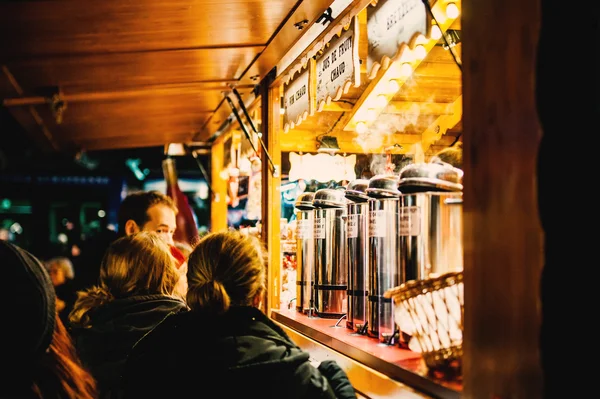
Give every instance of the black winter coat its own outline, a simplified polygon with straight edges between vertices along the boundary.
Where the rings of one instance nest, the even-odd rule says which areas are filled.
[[[158,326],[134,347],[126,364],[123,381],[125,399],[140,398],[242,398],[246,397],[314,399],[331,398],[356,399],[356,394],[344,371],[333,361],[322,362],[318,369],[311,365],[308,354],[295,345],[282,329],[277,326],[258,309],[251,307],[232,307],[225,315],[211,316],[191,311],[171,316]]]
[[[113,398],[118,397],[118,389],[123,367],[131,349],[140,339],[168,316],[188,309],[183,301],[174,298],[160,295],[146,295],[114,300],[91,312],[91,328],[75,328],[71,330],[78,353],[83,363],[90,371],[98,383],[101,398]]]

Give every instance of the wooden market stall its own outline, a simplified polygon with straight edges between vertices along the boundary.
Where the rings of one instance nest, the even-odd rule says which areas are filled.
[[[402,3],[380,2],[376,5],[369,5],[332,28],[329,35],[308,53],[308,61],[300,60],[280,77],[287,114],[282,117],[279,139],[280,151],[289,154],[290,161],[302,162],[301,168],[309,169],[308,162],[316,164],[311,170],[315,175],[329,166],[318,162],[326,162],[334,153],[345,159],[366,155],[369,167],[356,166],[351,179],[369,177],[386,173],[386,165],[393,164],[388,172],[397,174],[405,162],[424,162],[440,150],[460,141],[462,130],[462,87],[460,64],[461,47],[460,36],[460,2],[452,2],[458,11],[448,16],[446,2],[441,1],[434,4],[432,11],[436,17],[434,22],[425,7],[421,9],[428,17],[422,27],[404,33],[406,42],[397,39],[392,23],[415,17],[420,1]],[[391,346],[383,347],[375,338],[360,336],[334,320],[308,317],[286,307],[287,297],[281,297],[279,310],[272,310],[272,317],[295,333],[297,339],[318,353],[317,344],[324,344],[339,353],[337,360],[345,363],[357,389],[370,397],[397,396],[409,395],[426,397],[457,398],[462,390],[462,381],[456,378],[445,379],[429,374],[419,355],[409,350]],[[294,109],[298,102],[297,93],[294,104],[290,96],[301,91],[299,84],[308,86],[308,100],[302,109]],[[325,150],[330,154],[321,159],[314,155],[306,162],[304,153],[318,153]],[[386,383],[372,384],[379,372],[392,379]],[[283,282],[288,279],[283,268],[278,280]],[[376,29],[383,24],[387,24],[381,36],[368,37],[382,33]],[[391,38],[393,45],[385,47],[387,38]],[[388,164],[374,162],[377,157]],[[296,179],[290,171],[289,181]]]
[[[483,43],[498,40],[493,27],[505,24],[520,26],[539,17],[533,6],[515,20],[502,13],[489,25],[462,18],[464,14],[489,12],[491,6],[442,0],[433,3],[434,20],[428,20],[427,34],[404,45],[399,42],[396,55],[369,61],[367,8],[377,6],[366,2],[355,2],[336,18],[328,28],[304,42],[295,59],[286,62],[263,79],[258,93],[247,101],[256,105],[259,96],[262,136],[270,158],[280,169],[273,172],[263,156],[263,217],[262,236],[269,249],[269,292],[268,311],[300,345],[311,351],[316,359],[333,358],[344,365],[357,389],[367,397],[401,397],[468,398],[521,396],[540,397],[540,381],[537,340],[539,322],[535,295],[541,263],[539,226],[535,218],[532,157],[539,138],[534,120],[531,95],[516,99],[500,85],[491,86],[480,79],[494,80],[490,74],[519,79],[526,85],[531,83],[532,58],[512,59],[512,46],[503,47],[494,57],[511,59],[505,69],[481,70],[482,56],[493,51]],[[419,357],[407,350],[385,347],[355,334],[329,319],[310,318],[297,312],[282,298],[284,275],[281,258],[285,243],[281,229],[281,183],[290,171],[282,166],[290,157],[323,152],[342,156],[383,154],[412,161],[425,161],[440,150],[464,142],[465,156],[465,294],[464,347],[462,376],[449,379],[429,372]],[[350,28],[356,35],[355,71],[345,74],[348,80],[327,98],[319,95],[320,73],[340,66],[340,57],[325,66],[333,48],[339,48]],[[485,117],[492,117],[477,99],[494,108],[506,101],[524,106],[519,114],[504,123],[512,132],[501,132],[486,125]],[[494,163],[501,160],[515,166],[524,177],[514,186],[507,177],[494,172]],[[509,206],[519,213],[520,221],[511,221],[494,212]],[[437,24],[446,36],[432,38],[431,26]],[[504,252],[498,254],[494,237],[503,236]],[[299,110],[294,108],[305,93],[308,99]],[[501,270],[519,275],[519,279],[508,279]],[[505,136],[514,138],[514,145],[501,141]],[[504,6],[516,13],[516,3]],[[535,37],[535,29],[531,26],[526,33]],[[514,115],[512,105],[502,111]],[[517,192],[522,200],[515,204],[513,199]],[[448,12],[449,2],[458,8]],[[471,40],[472,47],[462,47]]]
[[[422,39],[397,41],[387,59],[369,51],[368,10],[385,4],[414,5],[419,1],[364,0],[190,1],[155,0],[130,2],[108,0],[77,7],[74,2],[0,2],[0,92],[2,103],[40,147],[73,155],[86,151],[183,143],[211,149],[211,230],[228,229],[227,213],[232,151],[249,136],[261,158],[261,201],[260,234],[269,251],[268,296],[264,310],[317,359],[334,358],[340,362],[359,391],[366,397],[503,398],[541,398],[539,283],[542,264],[542,231],[538,220],[536,160],[541,136],[534,103],[534,66],[540,16],[537,1],[505,0],[431,0],[437,22],[428,17]],[[448,380],[429,374],[419,357],[404,349],[379,346],[331,325],[331,320],[308,320],[282,306],[282,264],[281,189],[291,170],[290,154],[304,155],[337,148],[337,157],[384,155],[397,162],[423,160],[459,141],[464,145],[464,302],[462,380]],[[331,100],[316,97],[317,82],[305,76],[318,71],[337,77],[351,75],[341,92],[331,93]],[[288,114],[291,86],[306,79],[307,106]],[[382,19],[384,28],[397,24],[407,9],[395,7]],[[339,69],[339,46],[354,67]],[[355,35],[351,54],[344,36],[350,28]],[[248,117],[231,91],[234,87],[240,92]],[[433,24],[447,34],[435,40]],[[241,119],[236,118],[227,98],[232,99]],[[335,47],[337,63],[330,55]],[[449,2],[457,8],[448,12]]]

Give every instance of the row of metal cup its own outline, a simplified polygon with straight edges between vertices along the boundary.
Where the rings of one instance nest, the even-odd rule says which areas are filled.
[[[392,301],[382,295],[387,291],[411,279],[423,279],[449,271],[462,270],[462,195],[460,191],[439,190],[432,186],[405,184],[401,193],[399,189],[401,181],[398,176],[376,176],[368,180],[357,180],[350,183],[346,189],[323,189],[316,192],[301,194],[296,201],[297,231],[297,311],[320,317],[339,318],[346,316],[346,327],[359,333],[377,337],[381,343],[393,343],[398,334],[398,321],[394,321],[394,311]]]

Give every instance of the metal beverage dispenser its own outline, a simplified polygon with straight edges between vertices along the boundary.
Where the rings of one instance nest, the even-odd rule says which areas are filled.
[[[316,192],[313,200],[314,210],[314,233],[315,269],[315,311],[318,316],[330,318],[340,318],[347,314],[347,301],[348,277],[346,228],[347,208],[344,190],[338,189],[321,189]]]
[[[366,192],[369,180],[359,179],[349,183],[345,194],[348,201],[347,237],[348,247],[348,311],[346,324],[347,328],[352,329],[361,334],[365,334],[368,327],[367,311],[368,279],[369,260],[368,255],[368,215],[369,209],[368,202],[369,198]]]
[[[300,194],[297,198],[295,203],[296,213],[296,256],[297,260],[296,281],[296,310],[300,312],[311,314],[314,307],[314,296],[313,292],[314,278],[314,243],[313,234],[314,208],[313,201],[315,193],[310,192]]]
[[[368,302],[369,306],[368,325],[368,332],[370,336],[377,337],[382,343],[393,344],[396,330],[392,300],[383,296],[385,292],[401,284],[404,280],[404,274],[400,268],[399,257],[399,243],[397,230],[398,226],[398,205],[400,193],[398,189],[398,176],[385,176],[376,176],[370,179],[369,186],[366,191],[370,198],[369,203],[369,291]]]
[[[463,255],[462,234],[463,230],[462,213],[462,171],[447,164],[435,163],[409,165],[401,170],[399,185],[403,194],[400,199],[399,218],[399,225],[401,264],[407,274],[407,280],[416,280],[425,279],[453,271],[461,271],[463,267]]]

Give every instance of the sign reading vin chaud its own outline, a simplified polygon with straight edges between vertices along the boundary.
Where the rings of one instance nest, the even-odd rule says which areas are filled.
[[[381,63],[384,57],[393,58],[396,54],[403,43],[409,44],[414,35],[418,33],[425,35],[427,34],[427,12],[424,4],[422,0],[380,0],[375,7],[371,6],[367,8],[367,22],[368,44],[369,49],[367,63],[367,71],[371,71],[375,63]]]
[[[358,28],[357,17],[354,17],[349,25],[348,29],[342,29],[341,34],[330,41],[326,51],[317,59],[316,66],[316,73],[317,77],[316,86],[316,101],[318,110],[322,110],[325,104],[332,100],[339,100],[343,93],[347,93],[352,84],[356,87],[360,86],[360,74],[358,50]]]
[[[296,125],[301,123],[308,115],[313,113],[313,108],[311,102],[311,97],[314,96],[311,92],[310,85],[310,68],[306,68],[295,77],[284,89],[284,107],[285,111],[284,118],[284,130],[286,131]]]

